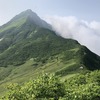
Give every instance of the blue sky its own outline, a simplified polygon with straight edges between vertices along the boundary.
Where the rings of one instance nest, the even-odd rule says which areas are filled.
[[[4,0],[0,0],[0,25],[1,25],[6,22],[17,14],[27,9],[31,9],[35,12],[40,16],[50,15],[67,16],[75,16],[80,19],[89,20],[87,21],[95,20],[100,21],[100,11],[99,13],[100,7],[100,0],[8,0],[10,1]]]

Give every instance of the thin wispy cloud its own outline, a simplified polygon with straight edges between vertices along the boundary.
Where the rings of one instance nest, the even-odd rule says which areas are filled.
[[[74,16],[61,17],[59,16],[46,16],[44,19],[49,23],[51,24],[54,30],[55,32],[56,30],[56,33],[65,38],[71,38],[76,40],[80,42],[81,44],[86,46],[91,50],[99,55],[100,55],[100,44],[99,46],[100,40],[100,22],[94,21],[89,22],[84,20],[77,20],[79,19]]]

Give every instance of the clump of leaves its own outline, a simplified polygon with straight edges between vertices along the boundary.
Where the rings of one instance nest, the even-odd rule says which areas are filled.
[[[60,77],[58,77],[54,75],[48,74],[44,74],[42,75],[37,78],[33,80],[31,80],[27,83],[26,83],[22,86],[21,86],[18,84],[12,84],[8,87],[9,91],[8,95],[4,97],[3,96],[3,100],[7,99],[8,100],[30,100],[37,99],[35,100],[43,98],[47,99],[47,100],[51,98],[55,100],[57,100],[60,98],[58,97],[63,97],[65,94],[65,90],[64,83],[61,82],[59,78]]]

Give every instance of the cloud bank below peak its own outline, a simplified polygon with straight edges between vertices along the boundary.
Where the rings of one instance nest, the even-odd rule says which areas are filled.
[[[74,16],[61,17],[59,16],[48,16],[44,17],[44,19],[45,20],[50,24],[51,24],[54,30],[55,31],[61,36],[65,38],[71,38],[76,40],[83,45],[87,46],[89,49],[99,55],[100,55],[100,47],[99,42],[100,44],[100,22],[94,21],[89,22],[84,20],[79,20]]]

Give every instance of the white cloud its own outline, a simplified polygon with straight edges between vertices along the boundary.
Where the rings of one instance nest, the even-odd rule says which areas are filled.
[[[89,21],[79,20],[74,16],[69,16],[65,17],[55,16],[46,16],[44,19],[49,23],[50,23],[55,31],[60,35],[65,38],[70,38],[78,40],[81,44],[86,46],[92,51],[98,54],[99,56],[100,54],[100,44],[99,46],[100,40],[100,22],[95,21],[87,22]]]

